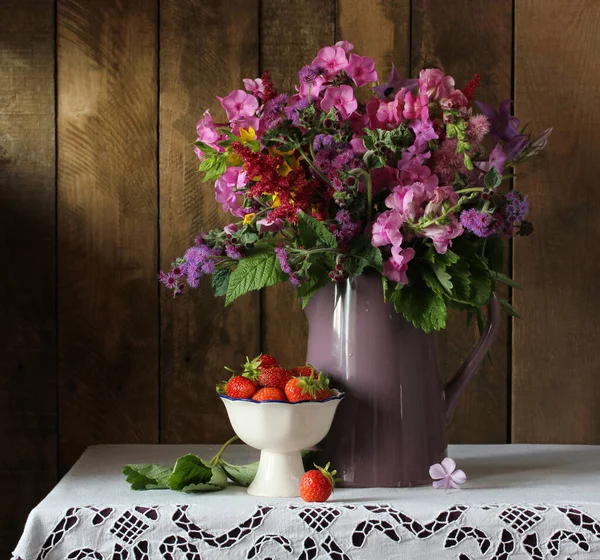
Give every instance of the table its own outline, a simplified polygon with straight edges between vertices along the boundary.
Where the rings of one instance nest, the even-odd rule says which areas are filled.
[[[524,559],[600,559],[600,446],[510,445],[450,445],[449,452],[469,478],[462,490],[442,491],[427,487],[403,489],[338,489],[326,504],[307,504],[299,499],[258,498],[247,495],[244,488],[231,487],[221,492],[197,495],[183,494],[167,490],[131,491],[120,470],[127,463],[174,463],[176,458],[190,452],[211,459],[219,446],[187,445],[105,445],[90,447],[51,493],[31,512],[22,537],[14,553],[14,560],[141,560],[268,559],[294,560],[376,558],[485,560]],[[233,445],[224,456],[230,463],[241,464],[256,460],[258,453],[244,445]]]

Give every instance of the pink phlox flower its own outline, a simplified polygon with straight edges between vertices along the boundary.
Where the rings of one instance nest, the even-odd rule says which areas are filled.
[[[391,245],[398,247],[401,245],[403,237],[400,229],[402,225],[402,217],[398,212],[390,211],[385,211],[379,215],[372,228],[372,245],[376,247]]]
[[[324,69],[324,75],[327,80],[331,79],[337,75],[339,71],[345,69],[348,64],[348,61],[346,57],[346,52],[342,47],[334,46],[329,46],[321,49],[318,53],[316,58],[311,63]]]
[[[439,137],[434,128],[432,122],[428,119],[416,119],[410,122],[409,126],[413,131],[416,138],[415,142],[419,142],[424,144],[431,140],[438,139]]]
[[[352,53],[349,58],[349,62],[345,69],[346,74],[353,80],[357,87],[360,87],[369,83],[377,81],[377,73],[375,69],[375,64],[373,59],[367,56],[362,56]]]
[[[457,204],[459,196],[452,186],[443,186],[434,188],[433,196],[427,204],[423,213],[427,216],[431,216],[437,214],[441,208],[443,203],[446,201],[452,206]]]
[[[409,186],[400,186],[394,187],[391,194],[385,199],[385,205],[390,209],[400,213],[403,221],[415,221],[423,215],[424,211],[423,206],[425,202],[429,200],[432,194],[422,182],[416,182]]]
[[[257,97],[262,99],[264,95],[265,87],[262,78],[250,79],[246,78],[242,80],[247,91]]]
[[[220,101],[226,112],[227,116],[230,121],[238,121],[248,117],[254,117],[259,105],[256,97],[242,90],[234,90]]]
[[[425,93],[421,92],[417,95],[413,95],[409,90],[404,96],[403,116],[408,120],[425,118],[426,120],[429,116],[429,113],[427,108],[429,100]],[[427,109],[426,113],[423,112],[424,109]]]
[[[417,79],[402,79],[397,69],[393,63],[392,65],[392,69],[386,83],[378,85],[372,88],[375,93],[381,98],[392,99],[395,94],[402,89],[411,90],[417,87]]]
[[[280,231],[285,226],[284,222],[281,218],[277,218],[273,219],[268,216],[267,217],[257,221],[257,224],[261,233],[264,232],[270,232],[274,233]]]
[[[407,284],[408,280],[407,276],[408,264],[415,256],[415,251],[411,248],[407,248],[403,249],[399,247],[393,246],[391,250],[392,255],[390,259],[386,260],[383,265],[383,273],[387,278],[400,284]]]
[[[324,97],[321,102],[321,106],[322,110],[328,112],[333,107],[339,112],[342,119],[346,119],[357,109],[358,105],[357,101],[354,96],[354,92],[351,86],[346,85],[342,85],[338,87],[332,87],[327,90]]]
[[[454,214],[451,219],[450,223],[444,225],[434,224],[425,228],[420,232],[420,236],[427,237],[432,240],[436,251],[440,254],[445,254],[447,250],[452,244],[452,239],[462,235],[464,231],[463,227]]]
[[[220,139],[220,135],[216,129],[209,111],[207,109],[200,120],[198,121],[196,129],[197,130],[198,140],[220,151],[224,151],[221,147],[216,145],[216,142]]]
[[[215,198],[217,202],[221,204],[224,212],[231,212],[234,216],[243,217],[249,210],[242,208],[239,199],[239,191],[243,190],[247,183],[246,172],[240,167],[228,167],[224,174],[215,181]]]
[[[366,153],[367,150],[364,144],[364,142],[362,138],[358,136],[356,136],[350,140],[350,144],[352,148],[355,152],[359,154]]]
[[[431,157],[431,151],[423,151],[427,148],[427,144],[423,142],[416,142],[406,150],[402,152],[402,156],[400,161],[398,161],[398,168],[402,170],[416,166],[422,166],[425,160]]]
[[[250,117],[243,117],[232,121],[231,126],[231,130],[234,134],[239,136],[240,132],[240,127],[247,131],[251,127],[256,131],[257,137],[261,137],[264,133],[267,127],[266,123],[266,119],[262,119],[257,117],[252,116]]]
[[[433,480],[433,488],[438,489],[460,489],[467,479],[466,475],[462,469],[456,469],[456,464],[454,460],[448,457],[447,457],[440,463],[432,465],[429,469],[430,476]]]
[[[455,83],[454,79],[451,76],[445,75],[443,71],[435,68],[421,70],[418,80],[419,88],[420,92],[425,92],[428,97],[433,100],[438,100],[449,96],[452,91],[454,91]]]
[[[318,99],[322,90],[326,80],[323,76],[317,76],[312,83],[303,83],[296,87],[298,94],[298,99],[304,99],[308,98],[310,91],[310,100],[314,101]]]
[[[344,40],[342,40],[337,42],[334,46],[336,47],[340,47],[341,48],[347,53],[353,50],[354,49],[354,45],[348,41]]]

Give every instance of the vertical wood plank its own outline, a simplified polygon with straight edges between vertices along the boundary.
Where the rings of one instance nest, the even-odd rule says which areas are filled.
[[[242,79],[258,77],[258,0],[207,1],[200,3],[193,0],[163,0],[161,4],[160,103],[160,212],[161,264],[165,267],[177,256],[181,255],[199,233],[236,220],[230,215],[226,215],[215,201],[212,182],[203,184],[197,170],[199,162],[193,150],[196,123],[206,109],[210,109],[215,122],[223,122],[225,115],[215,95],[224,96],[232,90],[243,88]],[[259,351],[259,293],[248,294],[224,310],[223,298],[213,298],[210,282],[206,281],[199,289],[189,291],[175,300],[165,289],[161,294],[161,442],[220,442],[232,434],[224,409],[214,390],[216,382],[226,377],[223,365],[236,366],[243,362],[246,355],[257,355]]]
[[[276,88],[282,92],[293,92],[297,79],[297,72],[305,64],[309,64],[314,58],[321,47],[334,44],[335,38],[335,0],[262,0],[260,25],[262,70],[269,70]],[[284,364],[290,367],[303,363],[306,359],[306,350],[308,331],[308,324],[291,286],[278,284],[262,291],[261,314],[261,328],[262,350],[273,354]]]
[[[2,499],[0,510],[0,557],[8,558],[18,539],[28,513],[56,481],[56,404],[55,207],[54,0],[5,0],[0,5],[0,76],[0,254],[3,270],[0,276],[0,338],[3,344],[0,359],[0,492]]]
[[[477,95],[481,100],[494,105],[511,96],[512,52],[512,0],[456,0],[449,11],[445,0],[413,0],[412,29],[412,73],[416,76],[420,68],[427,66],[438,66],[454,76],[459,88],[477,72],[483,76]],[[471,382],[460,402],[448,431],[452,443],[502,443],[507,441],[509,362],[509,319],[504,317],[494,349],[492,363],[486,362],[479,373]],[[440,337],[441,366],[445,376],[451,376],[467,355],[478,337],[475,326],[466,329],[464,313],[450,313],[447,330]]]
[[[109,0],[100,3],[93,0],[58,0],[58,136],[59,351],[60,461],[63,469],[69,467],[87,445],[104,442],[158,442],[158,293],[156,281],[157,249],[157,129],[157,9],[155,0]]]
[[[559,0],[548,0],[541,10],[539,2],[523,0],[516,3],[516,52],[515,61],[516,115],[535,130],[554,127],[545,156],[532,167],[520,168],[515,187],[530,196],[531,216],[535,229],[533,236],[516,239],[514,250],[514,270],[524,289],[516,291],[515,301],[524,319],[515,323],[513,346],[513,435],[516,442],[600,444],[600,375],[598,311],[600,307],[598,280],[600,276],[600,192],[596,184],[600,169],[597,147],[600,143],[600,115],[596,109],[600,92],[597,62],[600,58],[600,4],[590,0],[573,1],[567,6]]]

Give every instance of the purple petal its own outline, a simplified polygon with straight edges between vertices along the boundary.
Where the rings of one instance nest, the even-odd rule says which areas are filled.
[[[529,135],[525,134],[520,134],[513,137],[510,141],[505,144],[504,149],[508,160],[511,161],[519,156],[527,146],[529,143]]]
[[[451,475],[454,471],[456,469],[456,465],[455,461],[451,458],[447,457],[442,461],[441,465],[444,470],[446,475]]]
[[[439,463],[431,466],[430,466],[429,470],[429,474],[432,479],[437,480],[446,478],[447,473]]]
[[[451,478],[452,482],[460,486],[466,482],[467,478],[466,474],[465,473],[462,469],[456,469],[452,474],[450,478]]]
[[[440,480],[435,480],[433,483],[433,488],[438,489],[446,489],[447,485],[446,483],[446,479],[445,478]]]

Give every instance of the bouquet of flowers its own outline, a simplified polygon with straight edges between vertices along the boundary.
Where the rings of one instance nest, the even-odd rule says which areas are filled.
[[[199,234],[193,246],[174,262],[170,271],[160,273],[160,280],[177,295],[186,285],[195,289],[203,276],[211,275],[215,296],[225,296],[225,306],[246,292],[286,281],[292,284],[305,305],[313,294],[327,284],[363,274],[381,274],[384,296],[406,319],[427,332],[446,327],[447,307],[470,311],[482,319],[481,307],[489,302],[497,282],[512,283],[502,272],[502,238],[531,233],[527,197],[515,190],[501,190],[501,185],[512,176],[511,168],[541,152],[552,129],[535,136],[519,129],[519,120],[510,114],[511,100],[503,101],[498,110],[472,99],[481,77],[477,75],[459,90],[453,78],[437,68],[422,69],[417,79],[402,79],[394,66],[387,83],[374,86],[378,79],[372,58],[352,53],[352,44],[342,41],[321,49],[314,60],[300,70],[294,94],[278,92],[266,71],[259,79],[244,79],[244,87],[218,98],[227,116],[227,122],[215,123],[207,110],[197,125],[196,151],[206,180],[214,180],[215,199],[235,220],[226,227]],[[501,306],[510,313],[516,313],[506,300]]]

